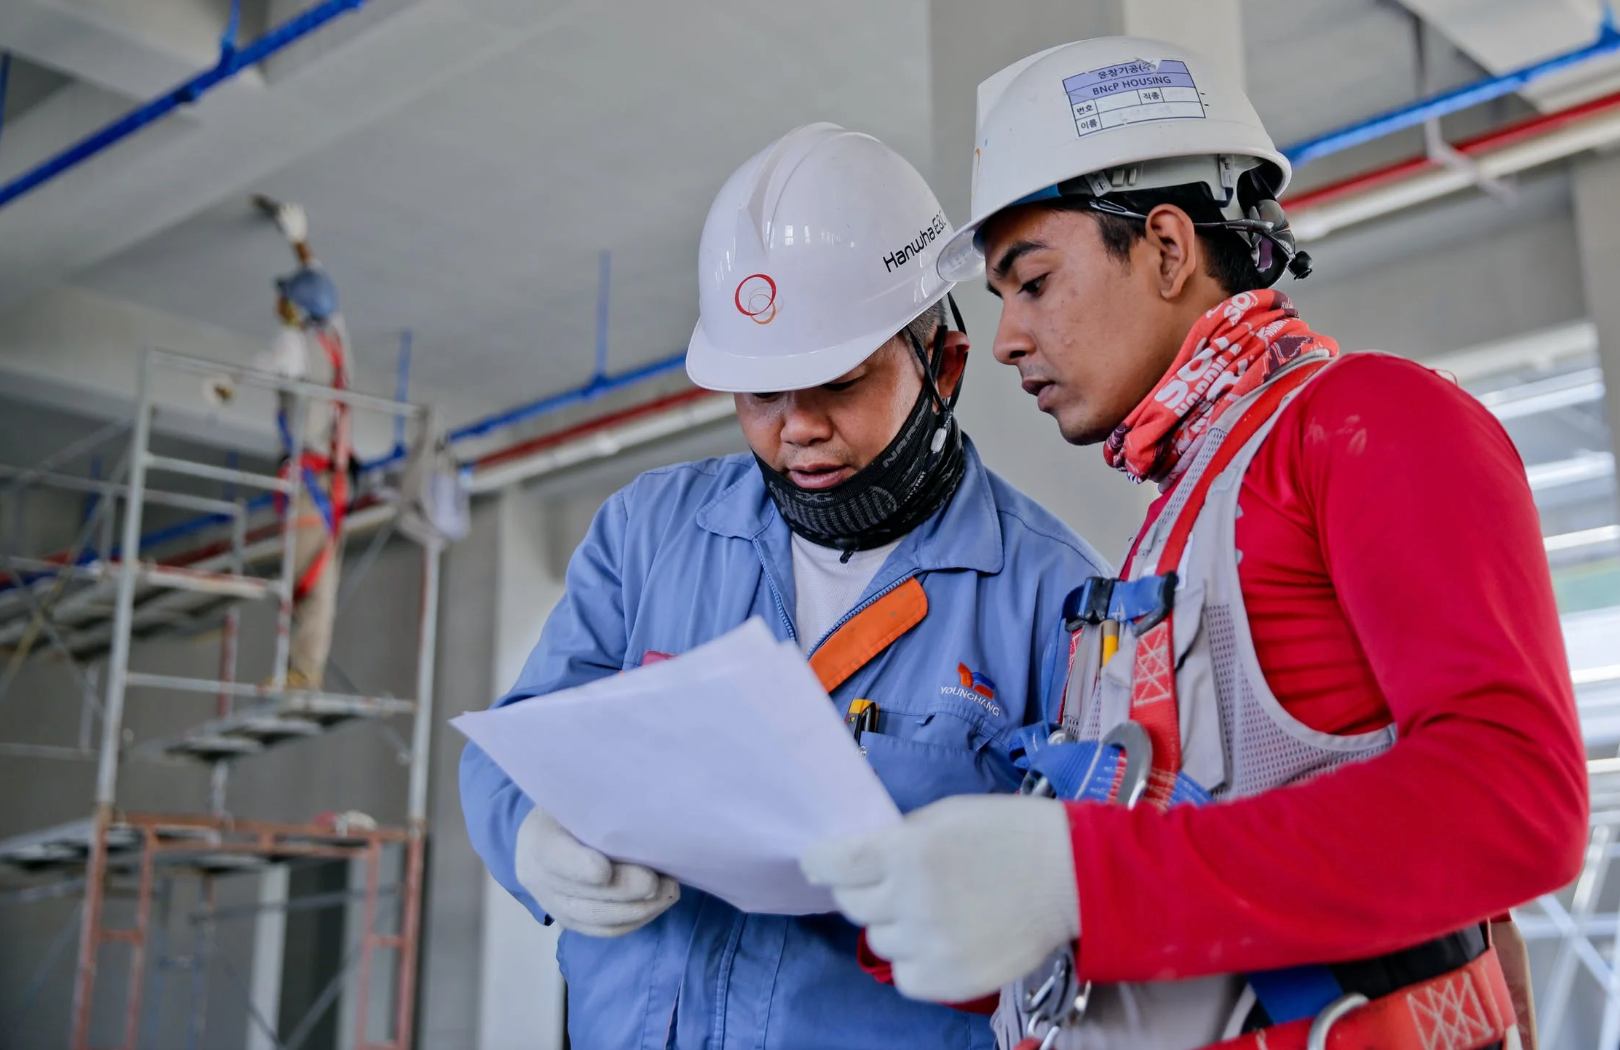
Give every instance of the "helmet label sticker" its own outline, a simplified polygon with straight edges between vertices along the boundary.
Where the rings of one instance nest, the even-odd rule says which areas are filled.
[[[1174,59],[1155,62],[1137,60],[1080,73],[1065,79],[1062,84],[1069,100],[1078,135],[1082,137],[1115,127],[1142,122],[1165,119],[1206,118],[1206,112],[1198,89],[1185,63]]]

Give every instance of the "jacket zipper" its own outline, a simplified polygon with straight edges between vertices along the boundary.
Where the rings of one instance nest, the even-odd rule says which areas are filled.
[[[849,621],[873,604],[917,575],[917,570],[914,569],[896,578],[845,614],[830,627],[809,651],[806,656],[813,655],[826,641]]]
[[[786,610],[784,602],[778,588],[768,559],[762,545],[757,538],[753,538],[753,543],[772,597],[782,623],[786,630],[790,639],[797,641],[798,639],[795,625]]]

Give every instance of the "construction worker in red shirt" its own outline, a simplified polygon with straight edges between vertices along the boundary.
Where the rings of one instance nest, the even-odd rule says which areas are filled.
[[[1198,55],[1156,40],[1106,37],[1059,46],[1017,62],[980,85],[971,219],[944,248],[940,272],[959,281],[983,268],[1002,309],[994,349],[1071,444],[1099,444],[1109,465],[1160,490],[1119,577],[1079,581],[1064,611],[1073,653],[1055,724],[1024,739],[1022,795],[943,799],[881,834],[821,845],[803,859],[807,875],[828,887],[908,996],[957,1002],[1000,990],[994,1022],[1001,1047],[1453,1050],[1523,1044],[1489,919],[1569,882],[1580,868],[1588,818],[1584,754],[1539,523],[1520,459],[1498,421],[1450,381],[1401,357],[1343,353],[1270,285],[1310,271],[1278,202],[1291,173],[1246,97]]]

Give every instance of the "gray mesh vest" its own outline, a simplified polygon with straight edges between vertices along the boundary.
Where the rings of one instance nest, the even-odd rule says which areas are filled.
[[[1242,476],[1283,410],[1300,391],[1295,389],[1213,482],[1180,562],[1172,625],[1184,773],[1221,800],[1255,795],[1385,751],[1394,743],[1394,727],[1343,737],[1314,730],[1287,714],[1267,685],[1257,659],[1240,589],[1235,533]],[[1066,1050],[1192,1050],[1235,1034],[1252,1001],[1241,975],[1164,982],[1093,986],[1084,1018],[1067,1026],[1052,1046]],[[1089,628],[1083,633],[1070,668],[1063,727],[1079,739],[1096,740],[1128,716],[1135,637],[1128,628],[1121,631],[1119,652],[1100,673],[1100,632]],[[1171,529],[1192,490],[1247,407],[1260,396],[1262,386],[1215,422],[1170,500],[1142,542],[1132,565],[1132,578],[1153,574]],[[1027,1034],[1023,1005],[1025,993],[1045,981],[1052,967],[1044,963],[1040,970],[1004,991],[993,1022],[1001,1047],[1010,1047]],[[1069,976],[1066,1002],[1080,992],[1079,982]]]

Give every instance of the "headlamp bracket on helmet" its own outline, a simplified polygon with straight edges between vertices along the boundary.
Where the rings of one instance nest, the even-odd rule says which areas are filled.
[[[1264,166],[1256,165],[1240,171],[1234,157],[1225,155],[1207,158],[1179,158],[1147,164],[1126,165],[1064,181],[1050,192],[1032,197],[1058,197],[1076,199],[1094,212],[1145,223],[1146,214],[1109,197],[1113,194],[1172,188],[1176,185],[1200,185],[1210,191],[1211,202],[1224,216],[1217,221],[1194,221],[1195,228],[1206,230],[1220,229],[1236,233],[1250,246],[1252,259],[1263,286],[1271,286],[1286,272],[1296,279],[1307,278],[1313,269],[1310,254],[1299,250],[1286,217],[1266,178]],[[1199,162],[1212,163],[1215,170],[1205,175]],[[1217,197],[1213,187],[1218,182],[1223,194]],[[1176,171],[1149,170],[1171,167]]]

